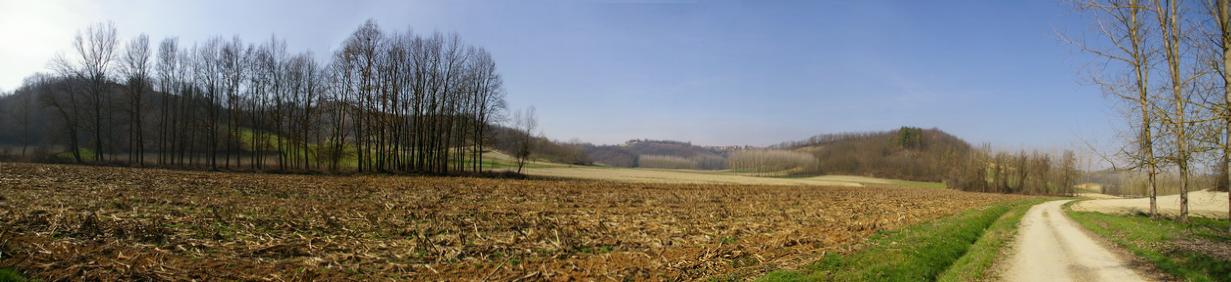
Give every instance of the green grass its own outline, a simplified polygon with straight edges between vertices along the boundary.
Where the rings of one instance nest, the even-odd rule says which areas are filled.
[[[955,215],[908,227],[897,231],[881,232],[869,239],[867,247],[860,251],[848,255],[828,254],[819,261],[796,271],[781,270],[772,272],[761,278],[760,281],[816,281],[820,280],[853,281],[931,281],[939,278],[952,279],[964,279],[958,274],[945,274],[953,265],[967,270],[983,271],[992,262],[1007,239],[1000,235],[995,235],[991,238],[985,238],[985,231],[1006,232],[1015,228],[1014,220],[1020,220],[1020,215],[1005,216],[1009,212],[1019,213],[1044,199],[1030,199],[996,204],[963,212]]]
[[[1094,212],[1071,211],[1066,205],[1066,213],[1085,228],[1152,263],[1160,270],[1187,281],[1231,281],[1231,262],[1196,251],[1175,247],[1175,242],[1198,240],[1209,242],[1213,244],[1231,244],[1231,233],[1227,232],[1230,223],[1225,221],[1194,217],[1190,218],[1188,223],[1181,223],[1172,219],[1153,219],[1143,215],[1112,215]]]
[[[59,161],[72,162],[76,161],[71,150],[62,152],[56,153],[53,157]],[[91,149],[83,147],[79,147],[78,150],[81,156],[81,160],[92,160],[96,159],[96,153]]]
[[[937,278],[938,281],[981,281],[990,280],[989,271],[1000,257],[1004,248],[1013,242],[1020,222],[1029,208],[1047,200],[1040,199],[1028,201],[1024,204],[1017,205],[999,217],[970,248],[963,256],[956,261]]]
[[[0,282],[20,282],[29,281],[17,271],[13,269],[7,268],[0,268]]]

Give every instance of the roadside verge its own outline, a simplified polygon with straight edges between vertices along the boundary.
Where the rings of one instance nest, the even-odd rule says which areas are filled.
[[[1160,218],[1154,219],[1142,214],[1126,215],[1115,215],[1096,212],[1074,211],[1067,204],[1064,208],[1065,213],[1084,228],[1153,265],[1159,270],[1177,278],[1188,281],[1231,281],[1231,233],[1227,232],[1229,225],[1227,221],[1195,217],[1190,217],[1188,223],[1182,223],[1170,218]]]
[[[1012,242],[1013,235],[1022,216],[1030,207],[1048,200],[1043,197],[995,204],[895,231],[883,232],[869,239],[862,250],[849,254],[828,254],[819,261],[797,270],[780,270],[772,272],[761,278],[760,281],[815,281],[819,280],[858,281],[963,281],[987,279],[994,264],[1004,246]]]

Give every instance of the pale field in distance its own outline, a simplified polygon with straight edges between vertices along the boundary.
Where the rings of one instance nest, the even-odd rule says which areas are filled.
[[[576,166],[572,167],[538,167],[524,169],[527,174],[537,176],[639,183],[705,184],[781,185],[796,186],[800,185],[815,186],[868,187],[880,187],[891,186],[925,188],[944,188],[942,183],[918,182],[857,176],[835,175],[793,178],[781,177],[763,177],[740,175],[722,171],[680,170],[628,168],[595,167]]]
[[[1189,192],[1189,207],[1191,215],[1210,218],[1228,218],[1228,192],[1214,192],[1207,190]],[[1106,199],[1082,201],[1072,205],[1073,210],[1125,214],[1149,213],[1149,198],[1132,198],[1130,199]],[[1159,209],[1162,214],[1173,216],[1179,214],[1179,195],[1158,196]]]

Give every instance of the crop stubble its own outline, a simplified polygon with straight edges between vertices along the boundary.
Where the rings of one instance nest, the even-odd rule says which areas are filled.
[[[277,175],[0,163],[0,267],[14,267],[33,277],[50,280],[137,279],[174,280],[192,279],[261,280],[349,279],[360,280],[419,279],[562,280],[566,278],[673,280],[697,279],[727,273],[755,274],[774,267],[793,267],[816,259],[821,253],[852,251],[869,234],[1017,197],[923,189],[673,184],[648,184],[555,180],[514,180],[442,177]]]

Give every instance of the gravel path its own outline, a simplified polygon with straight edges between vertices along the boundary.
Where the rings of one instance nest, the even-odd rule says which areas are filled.
[[[1047,202],[1032,207],[1022,219],[1015,245],[1015,252],[1009,260],[1008,269],[1003,278],[1009,281],[1146,281],[1130,268],[1128,262],[1118,257],[1091,237],[1063,213],[1061,206],[1069,200]]]

